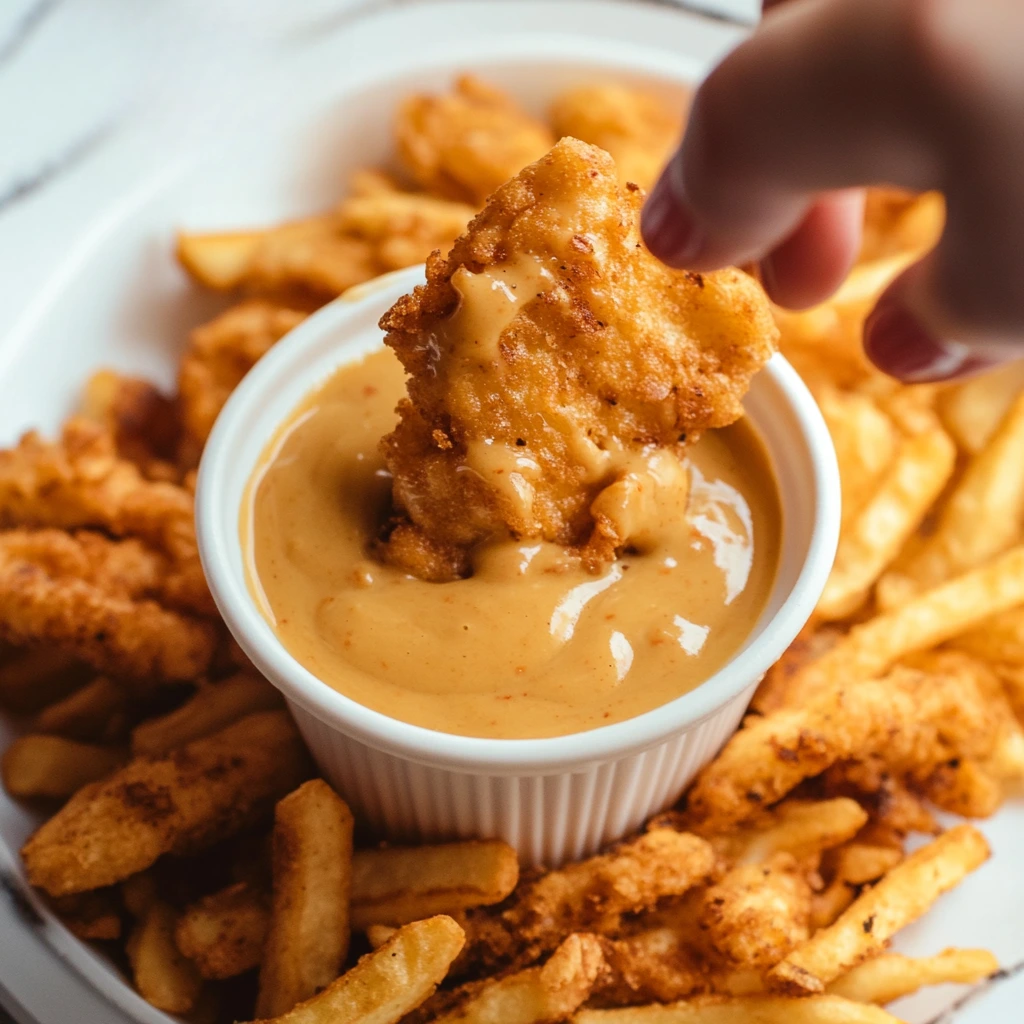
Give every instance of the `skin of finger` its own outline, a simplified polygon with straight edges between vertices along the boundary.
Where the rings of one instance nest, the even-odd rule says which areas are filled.
[[[698,91],[683,146],[671,170],[676,194],[690,206],[706,240],[693,269],[762,258],[799,226],[818,191],[886,181],[924,189],[938,184],[938,168],[927,144],[931,114],[906,55],[909,26],[908,0],[792,0],[767,16],[753,37],[727,57]]]
[[[838,288],[854,264],[861,244],[864,203],[864,192],[860,188],[831,194],[816,201],[796,231],[779,245],[761,264],[763,283],[773,301],[787,308],[802,309],[822,302]]]

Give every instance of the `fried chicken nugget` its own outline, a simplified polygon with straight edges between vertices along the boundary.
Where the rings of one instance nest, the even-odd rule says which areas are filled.
[[[213,623],[169,611],[152,598],[160,592],[164,576],[163,560],[135,540],[115,541],[92,533],[69,534],[59,530],[18,531],[0,534],[0,638],[16,644],[52,644],[105,673],[139,681],[192,679],[206,671],[215,652],[217,632]]]
[[[951,673],[928,673],[900,666],[883,679],[866,681],[823,693],[799,707],[781,709],[748,722],[699,775],[688,795],[687,818],[691,824],[722,829],[755,816],[760,808],[775,803],[806,778],[816,776],[841,760],[877,756],[894,772],[924,784],[935,767],[958,758],[986,758],[1001,730],[999,715],[986,696],[968,677]]]
[[[676,455],[703,431],[735,422],[751,378],[773,353],[777,334],[766,297],[753,279],[734,268],[703,275],[668,270],[641,246],[638,225],[642,192],[619,187],[611,159],[600,149],[567,138],[499,190],[447,257],[429,260],[426,284],[398,301],[380,322],[410,377],[396,430],[382,441],[385,460],[393,476],[397,518],[384,549],[385,558],[426,579],[445,580],[467,573],[470,545],[505,532],[575,547],[590,544],[588,556],[606,560],[629,539],[615,511],[629,496],[612,492],[594,508],[599,493],[617,482],[624,487],[629,456],[666,448],[665,470],[684,476]]]
[[[185,435],[183,459],[187,464],[196,464],[217,417],[231,393],[257,361],[281,338],[305,318],[304,312],[263,300],[249,300],[231,308],[210,322],[195,329],[191,334],[188,347],[180,365],[178,382]]]
[[[443,95],[414,94],[400,105],[395,132],[398,153],[403,166],[418,185],[436,196],[480,206],[492,192],[527,165],[548,151],[555,140],[546,126],[526,113],[506,94],[473,76],[467,75],[457,80],[451,93]]]
[[[0,527],[99,528],[118,537],[138,537],[167,555],[170,561],[163,587],[163,599],[176,607],[206,615],[216,614],[200,565],[194,527],[193,496],[188,489],[169,482],[147,480],[135,463],[119,456],[113,433],[104,427],[80,416],[67,421],[59,441],[51,444],[42,440],[34,431],[26,434],[15,448],[0,451]]]
[[[89,890],[115,883],[147,868],[165,853],[186,854],[197,852],[244,829],[269,813],[275,802],[307,778],[312,767],[296,728],[286,711],[254,713],[217,733],[194,742],[161,759],[136,758],[108,779],[85,787],[31,837],[21,851],[30,882],[54,896]]]
[[[615,161],[621,183],[633,182],[646,189],[652,187],[681,133],[682,113],[651,92],[610,82],[581,85],[556,96],[550,112],[553,126],[558,137],[571,136],[606,150]]]

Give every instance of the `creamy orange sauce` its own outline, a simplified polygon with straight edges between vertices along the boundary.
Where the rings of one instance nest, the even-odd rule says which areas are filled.
[[[709,434],[689,449],[685,464],[666,451],[634,455],[598,500],[609,517],[625,517],[638,549],[591,575],[553,545],[502,540],[480,546],[469,578],[452,583],[427,583],[374,560],[370,547],[389,505],[390,480],[378,451],[379,440],[395,423],[394,405],[404,393],[404,373],[391,351],[384,350],[343,369],[306,400],[270,446],[251,486],[241,524],[253,593],[284,645],[314,675],[349,697],[386,715],[436,730],[479,737],[521,738],[563,735],[621,721],[658,707],[699,685],[740,650],[765,605],[776,570],[781,523],[775,484],[762,445],[746,422]],[[505,466],[506,455],[481,448],[468,454],[477,471],[508,469],[504,479],[529,481],[531,466]]]

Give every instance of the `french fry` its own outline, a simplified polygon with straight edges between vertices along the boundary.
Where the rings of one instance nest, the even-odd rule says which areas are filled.
[[[812,858],[823,851],[852,839],[868,820],[868,813],[854,800],[843,796],[828,800],[814,801],[787,800],[773,808],[768,821],[709,838],[717,852],[738,865],[759,864],[768,860],[777,853],[788,853],[799,859]]]
[[[151,907],[158,899],[158,884],[154,872],[147,870],[131,876],[123,881],[120,886],[122,900],[128,913],[138,919],[143,918]],[[61,897],[66,899],[75,897]]]
[[[146,720],[133,730],[131,738],[131,750],[137,756],[159,757],[194,740],[218,731],[247,714],[275,709],[282,706],[283,700],[277,690],[266,680],[243,674],[238,674],[226,680],[203,686],[182,706],[163,716]]]
[[[773,987],[796,993],[818,993],[845,971],[884,949],[887,942],[898,930],[917,919],[945,892],[954,887],[969,873],[981,865],[989,857],[989,847],[983,835],[970,825],[960,825],[945,833],[892,869],[876,886],[864,893],[830,926],[817,932],[812,938],[794,950],[769,973]]]
[[[846,637],[817,661],[807,666],[789,681],[785,698],[788,704],[799,705],[824,690],[877,676],[903,657],[935,646],[967,632],[990,617],[1024,604],[1024,546],[1017,546],[985,565],[923,593],[899,608],[854,627]]]
[[[219,291],[229,291],[239,286],[245,278],[265,231],[248,231],[212,233],[192,233],[180,232],[177,237],[176,256],[182,267],[199,283]]]
[[[175,941],[180,952],[194,962],[200,975],[208,979],[223,979],[236,976],[259,966],[270,921],[269,897],[246,883],[241,882],[206,897],[186,908],[176,924]]]
[[[829,387],[821,390],[816,396],[835,448],[839,465],[842,502],[842,522],[844,531],[865,506],[877,489],[879,482],[896,455],[899,445],[899,434],[891,420],[868,395]]]
[[[831,852],[829,859],[833,865],[833,879],[824,890],[813,895],[811,902],[811,923],[813,931],[831,925],[853,901],[858,887],[881,877],[903,859],[902,850],[887,846],[872,845],[864,842],[852,842]]]
[[[50,645],[15,651],[0,664],[0,705],[15,712],[31,712],[66,697],[89,678],[89,670],[71,654]]]
[[[336,1024],[341,1021],[351,1024],[393,1024],[428,998],[442,980],[464,944],[464,932],[451,918],[441,915],[404,926],[381,947],[360,959],[352,969],[335,980],[323,991],[274,1020],[287,1024]]]
[[[999,969],[998,960],[990,951],[978,949],[951,949],[931,957],[913,958],[895,954],[883,954],[855,967],[829,985],[827,991],[846,998],[867,1003],[885,1004],[915,992],[925,986],[948,983],[975,984],[996,973]]]
[[[997,614],[983,622],[975,628],[955,639],[953,646],[987,661],[1015,665],[1024,665],[1024,608],[1016,608]]]
[[[573,933],[562,942],[543,966],[527,968],[503,978],[469,985],[472,990],[465,1001],[453,1011],[436,1017],[435,1024],[540,1024],[564,1020],[579,1008],[588,997],[604,964],[600,943],[593,935]]]
[[[337,977],[348,951],[350,935],[349,910],[352,876],[352,841],[353,819],[348,806],[320,779],[311,780],[281,800],[276,807],[273,840],[273,898],[270,921],[261,963],[256,1013],[259,1017],[277,1017],[314,995]]]
[[[917,529],[932,504],[944,488],[953,471],[956,453],[954,444],[940,427],[904,439],[893,462],[886,471],[877,491],[841,537],[834,566],[816,610],[818,615],[826,620],[842,619],[856,612],[868,598],[871,587]]]
[[[463,909],[497,903],[509,895],[518,881],[519,869],[515,851],[500,839],[414,847],[397,847],[357,851],[352,858],[352,929],[363,930],[373,923],[396,926],[444,912],[451,914]]]
[[[0,766],[4,787],[11,796],[26,798],[35,797],[58,799],[67,798],[89,783],[102,779],[120,767],[126,761],[124,752],[116,748],[82,743],[62,737],[36,734],[24,736],[14,741],[4,752]]]
[[[366,937],[372,949],[377,949],[390,939],[397,931],[397,927],[382,925],[370,925],[366,930]]]
[[[823,995],[801,998],[753,995],[749,996],[708,996],[666,1005],[653,1005],[605,1010],[585,1010],[576,1014],[572,1024],[900,1024],[897,1018],[877,1006],[845,999],[834,995]]]
[[[86,741],[111,742],[121,739],[128,731],[127,711],[129,704],[127,692],[105,677],[98,677],[61,700],[46,706],[37,716],[34,725],[35,731]]]
[[[974,456],[958,483],[943,505],[936,527],[906,566],[879,584],[879,601],[883,608],[895,607],[914,594],[979,565],[1004,551],[1019,540],[1024,510],[1024,394],[1020,394],[984,449]]]
[[[136,759],[104,781],[85,787],[29,839],[21,852],[30,882],[55,896],[111,885],[149,867],[161,854],[194,852],[240,831],[264,815],[275,800],[301,782],[310,772],[308,757],[290,717],[284,712],[263,712],[244,718],[218,733],[196,741],[163,760]]]
[[[129,938],[127,950],[135,987],[147,1002],[161,1010],[177,1014],[187,1013],[195,1007],[202,991],[203,983],[193,964],[180,954],[174,943],[175,911],[163,901],[157,901],[148,910]]]
[[[944,425],[965,453],[975,455],[983,449],[1024,387],[1024,360],[1018,360],[981,375],[971,378],[948,389],[940,396],[937,408]]]

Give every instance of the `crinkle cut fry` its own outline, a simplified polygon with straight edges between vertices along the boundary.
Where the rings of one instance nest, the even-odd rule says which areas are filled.
[[[29,882],[56,896],[103,887],[143,871],[165,853],[185,854],[201,850],[240,831],[268,814],[275,801],[299,785],[309,775],[311,764],[296,728],[285,711],[255,713],[210,736],[204,737],[160,759],[137,758],[107,779],[84,788],[32,836],[21,850]]]
[[[761,808],[777,802],[803,780],[819,774],[840,760],[877,754],[896,770],[920,773],[954,757],[984,756],[997,729],[996,717],[985,698],[968,680],[955,675],[925,673],[901,666],[882,679],[866,681],[822,694],[801,708],[785,708],[760,718],[751,719],[728,743],[716,759],[701,772],[688,795],[687,818],[704,829],[721,828],[752,818]]]
[[[450,579],[466,570],[466,550],[485,537],[506,533],[583,549],[584,561],[600,564],[628,541],[591,506],[600,493],[619,479],[618,464],[629,453],[661,447],[676,455],[702,432],[737,420],[750,379],[774,351],[777,334],[764,293],[753,279],[732,268],[703,276],[667,270],[641,246],[638,228],[641,193],[620,189],[608,154],[572,139],[563,139],[550,153],[500,188],[444,260],[439,255],[428,261],[427,284],[399,300],[380,322],[410,377],[397,428],[382,442],[386,462],[394,478],[396,522],[384,555],[429,579]],[[495,294],[510,296],[507,307],[494,312]]]
[[[208,669],[218,639],[215,624],[165,609],[147,595],[154,583],[154,567],[148,553],[133,541],[111,541],[97,535],[83,534],[73,537],[60,531],[13,531],[0,535],[0,638],[19,645],[53,643],[101,672],[137,681],[194,679]]]

